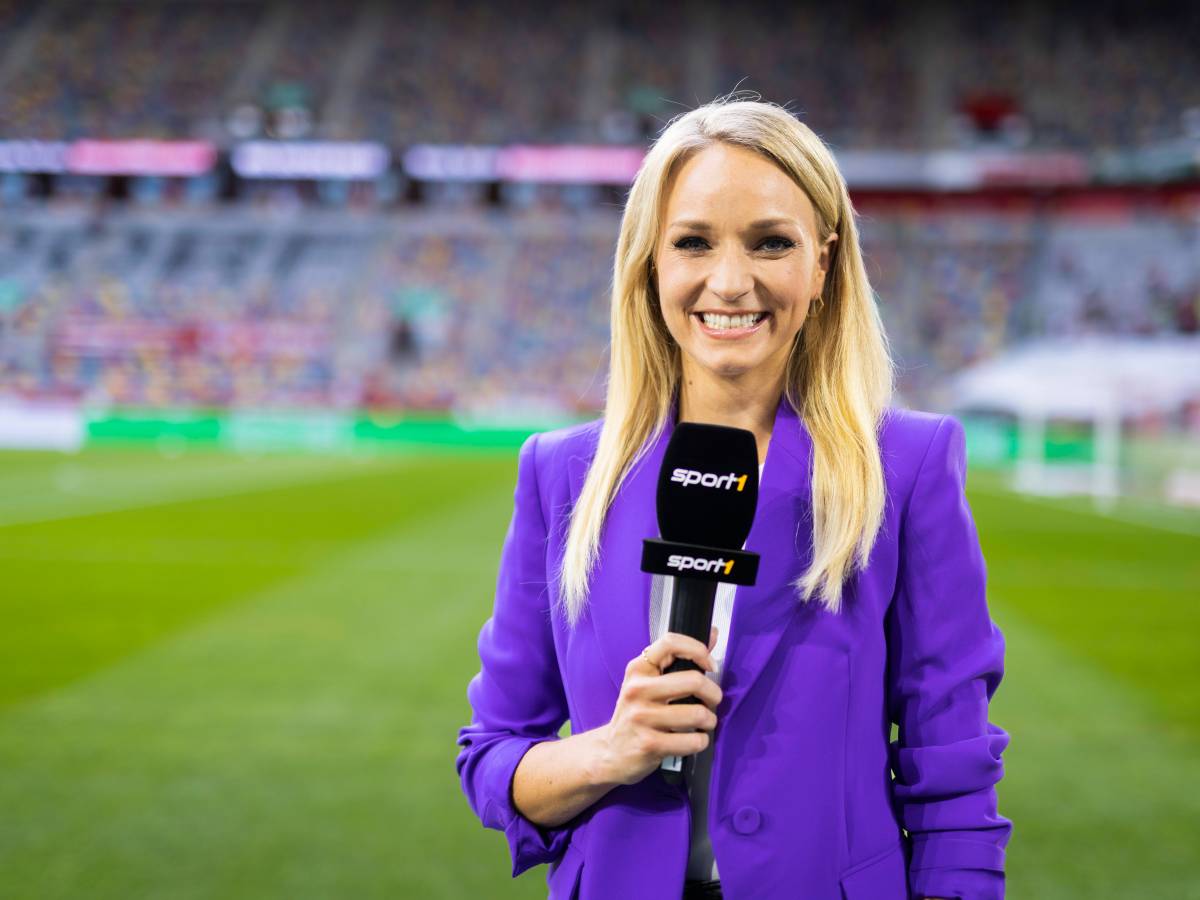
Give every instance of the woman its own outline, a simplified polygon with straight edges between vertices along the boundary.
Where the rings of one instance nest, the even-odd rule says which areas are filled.
[[[520,451],[514,513],[502,553],[494,612],[479,636],[481,670],[467,689],[475,720],[459,732],[457,767],[469,803],[485,826],[505,831],[515,874],[545,861],[551,897],[616,898],[710,897],[893,900],[911,897],[995,900],[1004,894],[1004,852],[1012,825],[996,811],[1006,733],[987,722],[987,706],[1002,676],[1003,639],[986,610],[984,564],[965,494],[965,435],[956,419],[892,408],[892,363],[862,261],[850,199],[831,153],[814,133],[778,105],[729,98],[698,108],[671,122],[648,153],[629,195],[616,248],[610,373],[604,419],[530,437]],[[719,610],[711,644],[667,632],[650,626],[650,596],[664,587],[639,571],[641,540],[656,536],[655,487],[666,444],[678,420],[742,427],[756,434],[762,471],[758,509],[745,549],[762,554],[757,585],[738,588],[727,623]],[[662,758],[695,755],[689,779],[677,784],[659,774]],[[694,660],[704,670],[661,674],[676,657]],[[693,694],[702,704],[668,704]]]

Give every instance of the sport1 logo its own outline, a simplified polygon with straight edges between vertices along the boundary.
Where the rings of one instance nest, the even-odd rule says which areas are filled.
[[[725,475],[719,475],[682,468],[675,468],[672,473],[671,481],[680,483],[686,487],[698,484],[702,486],[720,489],[735,489],[740,493],[744,488],[749,475],[739,476],[733,473]]]
[[[682,571],[693,570],[707,572],[719,572],[723,567],[725,576],[730,574],[735,560],[726,560],[722,558],[713,559],[677,554],[671,554],[668,559],[668,567]]]

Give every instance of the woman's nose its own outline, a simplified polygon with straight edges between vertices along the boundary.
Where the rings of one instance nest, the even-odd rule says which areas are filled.
[[[716,296],[727,302],[733,302],[751,290],[753,281],[749,263],[739,250],[725,250],[716,257],[707,280],[707,288]]]

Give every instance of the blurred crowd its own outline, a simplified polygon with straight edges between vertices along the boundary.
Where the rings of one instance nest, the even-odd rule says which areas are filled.
[[[221,118],[224,89],[232,83],[245,61],[249,40],[262,20],[263,8],[257,4],[137,3],[47,3],[6,0],[0,20],[0,52],[7,58],[0,90],[0,137],[11,139],[42,139],[115,137],[187,137],[206,130],[210,135]]]
[[[0,393],[30,399],[59,398],[98,407],[373,408],[593,410],[602,405],[605,384],[612,257],[619,220],[617,210],[533,210],[519,212],[472,209],[377,215],[326,211],[301,217],[269,211],[157,213],[125,209],[103,214],[43,210],[0,223]],[[947,376],[1025,339],[1050,335],[1197,333],[1200,313],[1200,219],[1166,210],[1119,217],[955,208],[891,201],[859,209],[865,259],[899,368],[901,397],[911,403],[936,404]]]
[[[241,221],[217,214],[164,217],[112,214],[100,224],[71,214],[0,224],[0,393],[30,399],[63,399],[101,407],[321,407],[496,408],[525,399],[542,406],[573,409],[595,407],[602,400],[608,281],[615,221],[611,213],[583,218],[491,216],[476,212],[363,220],[343,214],[305,217],[249,214]]]
[[[396,147],[419,142],[620,142],[644,140],[678,112],[738,87],[791,107],[835,147],[924,149],[982,143],[1084,150],[1152,145],[1200,127],[1200,5],[1179,3],[987,4],[974,0],[950,4],[784,4],[758,16],[726,3],[565,5],[533,0],[509,6],[462,1],[392,4],[366,0],[243,0],[236,2],[113,0],[0,0],[0,137],[30,139],[201,137],[220,142],[256,136],[375,139]]]

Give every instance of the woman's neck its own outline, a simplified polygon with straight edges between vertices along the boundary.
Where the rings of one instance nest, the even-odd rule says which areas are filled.
[[[783,388],[782,377],[773,388],[765,388],[761,385],[736,385],[723,381],[689,377],[685,375],[680,388],[679,409],[679,420],[741,428],[752,432],[755,436],[758,448],[758,460],[760,465],[764,462]]]

